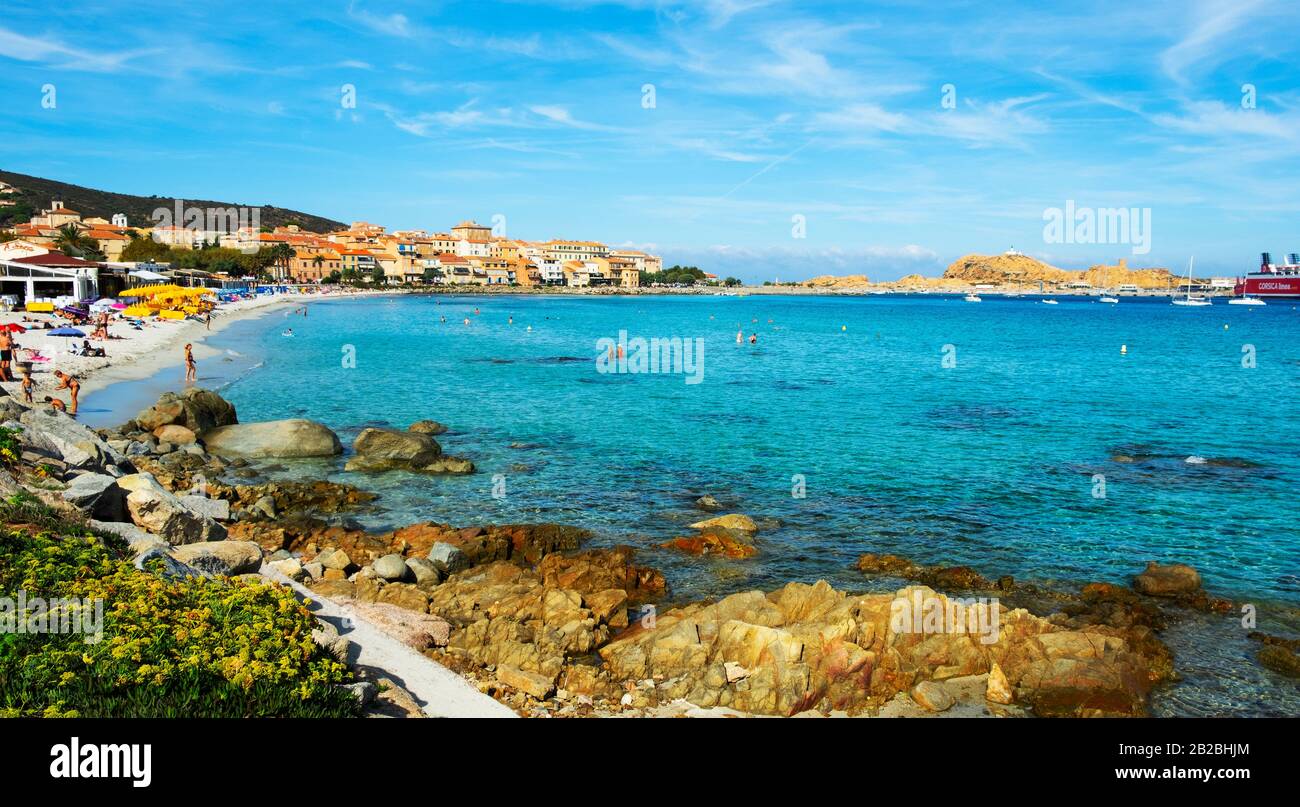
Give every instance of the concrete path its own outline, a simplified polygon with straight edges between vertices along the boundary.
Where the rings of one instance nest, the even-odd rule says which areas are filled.
[[[291,580],[267,564],[260,569],[263,576],[289,586],[301,597],[310,599],[313,603],[309,607],[317,617],[333,625],[341,635],[350,641],[349,662],[355,666],[368,667],[390,678],[411,693],[429,717],[519,717],[513,710],[478,690],[462,677],[379,630],[348,607],[330,600]]]

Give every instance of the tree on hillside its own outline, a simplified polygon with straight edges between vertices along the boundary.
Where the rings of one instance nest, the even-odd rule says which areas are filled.
[[[127,262],[141,262],[172,263],[172,250],[166,245],[145,237],[138,237],[127,244],[121,255],[121,260]]]
[[[377,285],[382,285],[386,284],[387,280],[385,272],[381,265],[376,265],[372,272],[372,282]]]
[[[69,223],[59,227],[53,244],[56,249],[66,255],[93,261],[103,261],[105,257],[97,241],[78,228],[75,224]]]
[[[730,276],[723,281],[723,285],[729,287],[734,287],[742,285],[742,282],[737,278]]]

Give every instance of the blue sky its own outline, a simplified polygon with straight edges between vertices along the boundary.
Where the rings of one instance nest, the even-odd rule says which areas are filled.
[[[462,219],[504,215],[508,234],[524,238],[588,238],[655,249],[667,259],[753,280],[854,272],[885,280],[915,271],[935,275],[959,255],[1016,248],[1061,266],[1078,267],[1127,256],[1130,265],[1183,267],[1194,253],[1199,273],[1238,273],[1256,264],[1258,251],[1300,251],[1300,12],[1294,2],[826,3],[767,0],[416,3],[323,0],[308,4],[39,3],[19,0],[0,17],[0,167],[110,190],[288,206],[346,221],[362,219],[398,228],[444,229]],[[1133,243],[1047,243],[1043,212],[1071,201],[1078,207],[1150,209],[1150,251],[1137,254]],[[355,108],[341,105],[344,84],[356,87]],[[45,84],[55,86],[55,108],[41,105]],[[1243,105],[1243,85],[1254,86],[1254,106]]]

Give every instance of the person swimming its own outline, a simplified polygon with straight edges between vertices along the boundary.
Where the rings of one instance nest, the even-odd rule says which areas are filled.
[[[757,344],[757,334],[753,332],[749,338],[749,344]]]
[[[738,330],[736,337],[736,344],[743,344],[744,339],[742,330]]]
[[[292,327],[282,332],[282,336],[289,337],[293,337],[294,333]]]

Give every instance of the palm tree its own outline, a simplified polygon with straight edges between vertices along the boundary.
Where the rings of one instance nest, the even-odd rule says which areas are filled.
[[[59,227],[53,244],[57,250],[68,256],[97,261],[105,260],[105,256],[96,240],[90,237],[73,223],[68,223]]]

